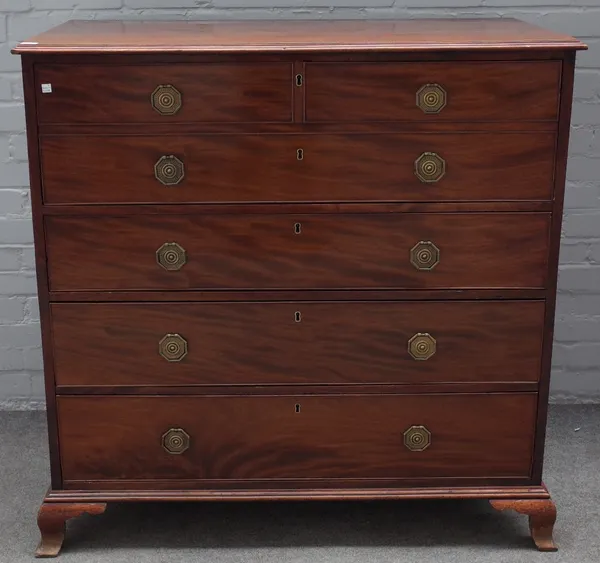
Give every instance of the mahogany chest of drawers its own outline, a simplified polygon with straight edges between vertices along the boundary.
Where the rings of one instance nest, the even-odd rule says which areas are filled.
[[[586,46],[573,39],[511,20],[203,23],[71,22],[16,47],[23,63],[53,482],[38,515],[42,538],[38,555],[56,555],[62,547],[65,520],[83,513],[101,514],[107,502],[148,500],[488,498],[498,510],[510,508],[529,516],[532,536],[540,550],[553,550],[552,529],[557,511],[541,479],[553,328],[557,268],[575,53]]]

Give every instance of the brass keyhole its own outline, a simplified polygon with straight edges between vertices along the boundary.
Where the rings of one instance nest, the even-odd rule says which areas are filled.
[[[296,86],[301,87],[303,84],[303,78],[302,74],[297,74],[295,78],[296,84]]]
[[[296,404],[295,407],[295,413],[300,413],[301,411],[301,406],[300,404]]]
[[[295,223],[294,228],[294,233],[296,234],[300,234],[301,232],[301,223]]]
[[[300,323],[302,319],[302,317],[301,312],[297,311],[294,316],[295,320],[296,323]]]
[[[303,149],[299,148],[298,150],[297,148],[297,159],[298,161],[302,161],[304,157],[304,154]]]

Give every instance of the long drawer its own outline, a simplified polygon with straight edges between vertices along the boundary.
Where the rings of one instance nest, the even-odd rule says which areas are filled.
[[[57,398],[62,474],[65,481],[137,479],[195,479],[199,486],[208,486],[207,480],[232,480],[292,478],[361,478],[528,477],[530,473],[537,396],[533,394],[300,396],[140,397],[75,397],[61,396]]]
[[[390,302],[208,303],[87,304],[55,303],[51,307],[55,379],[58,386],[86,385],[90,386],[276,384],[312,384],[506,382],[535,381],[539,379],[545,305],[539,301],[454,302]]]
[[[37,113],[40,123],[154,123],[211,122],[292,122],[292,63],[256,63],[210,63],[141,65],[103,64],[72,65],[68,64],[41,64],[36,66]]]
[[[41,138],[44,201],[49,204],[120,203],[385,201],[434,201],[551,200],[553,190],[555,133],[495,133],[407,134],[308,135],[304,134],[275,135],[149,136],[45,136]]]
[[[143,215],[112,217],[90,216],[46,216],[45,221],[50,290],[129,290],[315,288],[542,288],[546,285],[550,216],[546,213],[391,213],[387,214],[226,215]]]
[[[561,66],[561,61],[483,62],[456,62],[428,62],[406,63],[395,62],[343,63],[314,62],[306,64],[306,90],[305,117],[308,122],[425,121],[434,122],[450,120],[461,121],[557,120]]]

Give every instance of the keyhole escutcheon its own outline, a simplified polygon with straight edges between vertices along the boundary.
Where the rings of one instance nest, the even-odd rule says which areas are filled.
[[[297,151],[297,159],[298,161],[302,161],[304,158],[304,152],[302,148],[298,148]]]
[[[302,223],[295,223],[294,228],[294,233],[298,235],[299,234],[300,234],[302,229],[301,224]]]
[[[301,411],[301,406],[298,402],[296,405],[295,403],[295,413],[300,413]]]
[[[297,311],[296,313],[295,311],[294,318],[296,323],[300,323],[302,319],[302,317],[301,312]]]

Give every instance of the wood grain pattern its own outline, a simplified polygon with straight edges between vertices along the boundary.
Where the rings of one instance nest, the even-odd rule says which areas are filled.
[[[399,201],[445,201],[552,200],[555,135],[551,133],[457,133],[453,134],[413,134],[329,135],[325,134],[166,136],[42,136],[41,141],[44,199],[46,204],[125,203],[239,202]],[[415,174],[415,162],[424,152],[435,152],[446,161],[445,174],[437,183],[422,183]],[[175,155],[185,166],[185,177],[177,186],[164,186],[155,177],[155,164],[163,155]],[[297,149],[303,150],[303,161],[297,158]]]
[[[39,123],[128,123],[231,122],[292,122],[292,64],[282,62],[277,63],[198,64],[142,65],[137,66],[96,64],[77,66],[66,64],[36,65],[36,85]],[[182,108],[174,115],[160,115],[151,105],[151,95],[158,85],[171,84],[180,91],[182,96]],[[52,94],[42,94],[41,84],[52,84]]]
[[[529,519],[529,525],[531,536],[535,544],[539,551],[557,551],[557,547],[553,539],[553,528],[556,520],[557,514],[556,506],[552,500],[548,499],[494,499],[489,502],[495,509],[500,511],[507,510],[515,510],[516,512],[528,515]]]
[[[497,509],[513,509],[530,515],[532,535],[541,548],[554,548],[551,536],[556,511],[541,480],[558,259],[575,51],[586,47],[575,39],[509,19],[490,20],[299,22],[71,22],[16,47],[23,59],[34,225],[52,468],[52,487],[41,510],[42,554],[56,554],[63,540],[65,518],[113,501],[165,501],[450,498],[493,498]],[[438,152],[447,162],[446,176],[437,184],[420,185],[413,174],[414,152]],[[157,85],[171,83],[184,92],[183,109],[173,117],[161,116],[152,109],[149,96]],[[155,185],[152,166],[165,153],[185,160],[186,180],[176,188]],[[157,339],[167,331],[185,333],[190,347],[183,362],[168,364],[158,355]],[[436,81],[446,89],[449,102],[439,114],[424,114],[416,105],[417,88]],[[441,250],[441,262],[430,273],[413,269],[408,251],[420,240],[433,240]],[[165,272],[156,263],[156,248],[174,240],[186,248],[188,263],[179,272]],[[408,359],[406,341],[413,332],[430,332],[437,340],[436,354],[424,363]],[[423,423],[432,431],[433,442],[424,452],[410,452],[402,445],[405,428]],[[190,448],[179,456],[166,454],[160,437],[171,427],[185,427],[191,436]],[[41,83],[53,83],[53,94],[41,94]],[[293,85],[296,73],[303,73],[303,87]]]
[[[37,522],[41,535],[41,541],[35,553],[35,557],[42,558],[56,557],[61,551],[65,536],[66,521],[70,519],[78,517],[84,514],[90,514],[95,515],[102,514],[106,508],[106,503],[85,503],[43,502],[39,510]]]
[[[558,61],[532,62],[457,62],[451,65],[444,62],[408,63],[306,63],[306,90],[305,117],[308,122],[331,121],[401,121],[405,120],[428,121],[463,120],[469,121],[524,120],[557,120],[561,65]],[[416,92],[425,84],[440,84],[447,91],[447,104],[438,114],[426,114],[416,104]]]
[[[246,384],[325,384],[538,381],[544,318],[544,303],[531,301],[467,302],[238,303],[92,304],[52,304],[53,337],[57,386],[87,386]],[[158,342],[168,333],[178,333],[188,342],[188,354],[179,362],[168,362],[158,354]],[[417,361],[409,354],[408,341],[415,333],[430,333],[437,341],[435,354],[426,361]]]
[[[138,216],[129,218],[45,217],[51,290],[243,289],[398,288],[544,287],[547,273],[549,214],[494,214],[439,214],[328,216],[323,215],[261,216],[194,215],[171,217]],[[441,253],[440,263],[431,271],[418,271],[410,262],[410,251],[420,240],[438,243]],[[180,271],[167,271],[156,264],[156,250],[167,242],[176,242],[187,251],[187,262]],[[295,234],[295,223],[301,223],[301,234]]]
[[[200,488],[204,479],[349,478],[438,477],[529,476],[536,404],[536,394],[507,394],[503,395],[387,395],[363,397],[326,396],[296,397],[58,397],[60,440],[64,479],[197,479]],[[183,428],[190,436],[190,449],[178,455],[169,454],[162,449],[161,436],[171,428]],[[425,425],[432,434],[431,445],[422,452],[409,451],[403,444],[403,433],[413,425]]]
[[[518,50],[534,53],[539,50],[585,49],[585,45],[577,39],[510,18],[482,19],[425,19],[365,21],[255,21],[233,22],[185,21],[71,21],[19,44],[13,53],[117,53],[123,56],[129,53],[177,54],[182,53],[250,53],[263,52],[279,54],[305,52],[361,52],[379,53],[390,51],[445,51],[484,50],[487,56],[499,49],[507,52]]]

